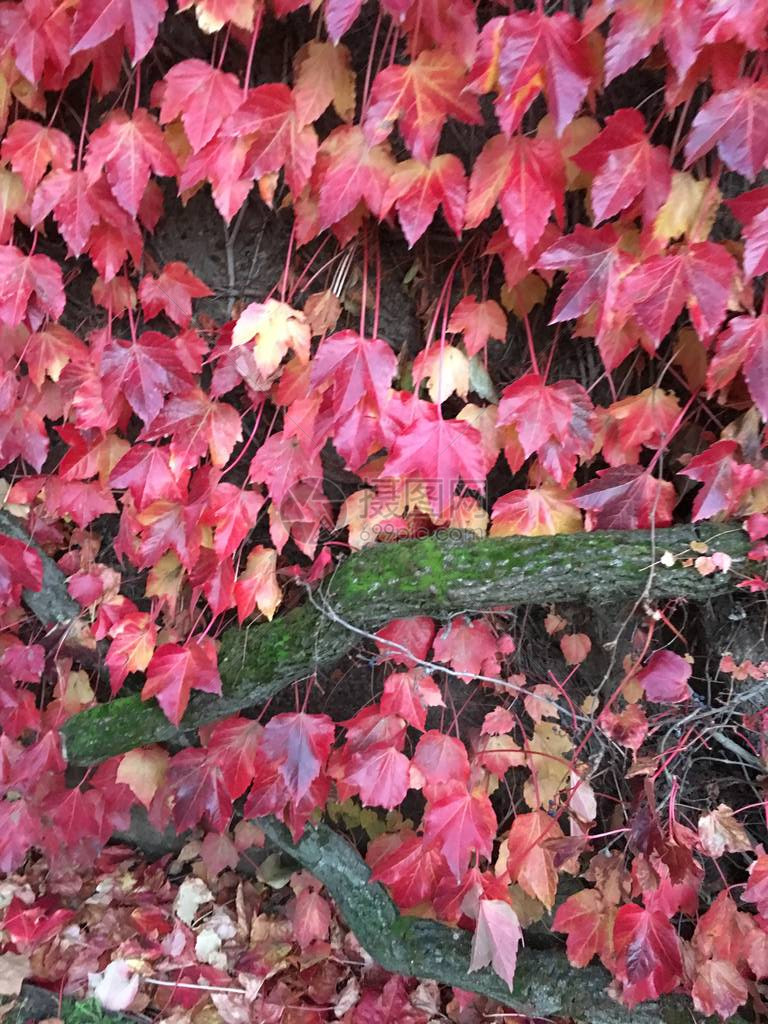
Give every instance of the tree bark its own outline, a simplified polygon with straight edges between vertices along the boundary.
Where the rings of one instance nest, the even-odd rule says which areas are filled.
[[[422,540],[376,545],[348,558],[299,608],[269,623],[226,630],[222,636],[218,662],[223,686],[222,697],[194,692],[179,731],[167,720],[156,702],[145,703],[137,694],[94,707],[71,718],[61,730],[69,763],[88,765],[146,744],[168,740],[177,734],[265,701],[287,685],[337,661],[359,641],[359,631],[374,631],[392,619],[423,614],[439,618],[493,607],[580,600],[589,605],[621,599],[680,597],[700,601],[733,589],[737,578],[731,573],[702,577],[695,569],[681,564],[693,541],[703,542],[732,556],[736,570],[746,559],[748,540],[739,524],[706,525],[645,531],[605,531],[543,537],[475,538],[436,535]],[[658,562],[665,550],[679,556],[671,567]]]
[[[272,817],[256,819],[270,841],[323,883],[351,930],[367,953],[387,970],[407,976],[425,978],[485,995],[523,1014],[534,1017],[562,1017],[583,1024],[691,1024],[691,1001],[681,996],[669,996],[628,1009],[607,995],[610,975],[599,963],[573,970],[561,949],[538,950],[524,947],[519,949],[513,992],[490,967],[469,973],[471,934],[433,921],[400,915],[383,886],[370,880],[370,870],[351,844],[326,826],[308,826],[300,840],[294,844],[286,827]],[[740,1017],[732,1017],[732,1024],[745,1024]]]

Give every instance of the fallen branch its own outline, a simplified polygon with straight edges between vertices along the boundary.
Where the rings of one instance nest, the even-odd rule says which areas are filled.
[[[692,1024],[691,1001],[681,996],[669,996],[628,1010],[610,997],[606,991],[612,977],[599,964],[573,970],[561,949],[537,950],[523,947],[519,950],[513,993],[490,967],[469,974],[471,934],[433,921],[400,915],[384,887],[369,880],[370,870],[351,844],[324,825],[307,827],[301,839],[294,844],[287,829],[273,818],[256,819],[270,841],[321,881],[363,948],[378,964],[395,973],[429,979],[485,995],[526,1015],[545,1018],[561,1017],[585,1024]],[[745,1024],[741,1018],[731,1017],[732,1024]]]
[[[262,703],[289,684],[337,661],[358,642],[352,628],[374,630],[392,619],[423,614],[439,618],[501,606],[580,600],[589,605],[642,597],[704,600],[733,588],[736,579],[732,573],[704,577],[678,560],[669,567],[657,561],[665,550],[685,555],[693,541],[707,542],[730,555],[736,565],[745,559],[749,541],[737,523],[724,526],[682,526],[655,531],[606,531],[553,536],[474,539],[434,536],[422,540],[376,545],[348,558],[320,588],[318,598],[271,622],[227,630],[222,636],[218,662],[223,685],[222,697],[194,692],[180,731],[220,719],[240,709]],[[74,764],[92,764],[143,745],[168,740],[178,733],[155,702],[145,703],[135,694],[90,709],[71,718],[62,729],[68,761]],[[321,604],[334,610],[332,620],[324,613]]]

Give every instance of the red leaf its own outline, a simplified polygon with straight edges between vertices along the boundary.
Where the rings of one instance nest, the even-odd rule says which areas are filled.
[[[671,183],[670,155],[666,148],[652,146],[646,136],[645,121],[641,113],[633,108],[623,108],[607,118],[605,127],[599,136],[578,152],[573,158],[580,167],[594,174],[590,194],[596,224],[618,214],[644,193],[643,220],[649,224],[668,195]]]
[[[165,265],[157,278],[147,275],[142,279],[138,293],[146,319],[150,319],[163,312],[175,323],[183,328],[188,327],[192,314],[192,299],[212,296],[212,291],[182,262],[172,262]]]
[[[170,449],[173,462],[180,468],[191,470],[208,451],[213,466],[222,467],[227,463],[237,442],[242,439],[242,426],[239,412],[229,404],[211,400],[205,392],[198,388],[185,389],[182,394],[172,395],[140,435],[143,440],[156,440],[161,437],[172,436]],[[169,362],[170,371],[184,373],[175,362]]]
[[[671,651],[663,650],[654,652],[638,675],[638,679],[642,684],[648,699],[660,703],[680,703],[688,700],[692,694],[688,684],[692,671],[691,665],[685,659]]]
[[[351,329],[333,334],[322,342],[312,362],[311,381],[313,388],[329,383],[334,415],[337,423],[347,417],[363,400],[380,414],[387,400],[390,384],[397,368],[397,357],[388,343],[379,339],[367,339]]]
[[[548,386],[540,374],[528,373],[504,389],[499,408],[498,425],[512,424],[515,428],[525,457],[537,452],[544,467],[559,484],[566,484],[572,478],[578,458],[591,454],[593,435],[591,427],[592,404],[585,390],[574,381],[563,381]]]
[[[399,715],[410,725],[422,732],[426,726],[427,707],[445,706],[439,687],[430,676],[425,675],[423,669],[417,668],[408,672],[392,673],[386,678],[381,699],[381,709],[383,714]]]
[[[56,320],[64,310],[65,300],[61,269],[53,260],[42,254],[26,255],[14,245],[0,246],[0,322],[8,327],[15,327],[27,319],[33,329],[37,329],[46,315]]]
[[[496,112],[503,130],[510,136],[516,131],[524,114],[543,87],[546,93],[548,106],[560,135],[579,109],[586,95],[591,77],[588,45],[582,34],[582,24],[572,15],[560,12],[548,17],[538,10],[534,12],[522,12],[507,16],[502,22],[498,65],[499,97],[496,101]]]
[[[386,884],[399,908],[407,909],[432,900],[438,880],[445,874],[445,862],[439,850],[426,848],[423,839],[407,829],[398,833],[382,835],[369,844],[365,858],[372,869],[371,880]]]
[[[660,995],[674,990],[683,974],[678,936],[673,926],[664,914],[647,910],[635,904],[627,904],[619,908],[613,930],[614,945],[617,958],[617,974],[624,983],[623,998],[632,1006],[645,999],[655,999]]]
[[[167,776],[167,787],[173,798],[173,821],[179,833],[196,826],[202,819],[215,830],[222,831],[227,825],[232,813],[232,802],[225,781],[222,766],[204,750],[192,748],[179,752],[171,759]]]
[[[500,134],[488,140],[473,166],[470,180],[465,225],[470,228],[478,226],[489,214],[497,200],[510,238],[524,256],[529,256],[542,234],[552,212],[561,220],[565,182],[562,157],[557,146],[551,141],[520,136],[508,139]]]
[[[710,362],[707,373],[707,389],[710,394],[727,386],[733,379],[740,368],[742,368],[750,393],[764,420],[768,420],[768,314],[764,313],[757,317],[739,316],[732,319],[718,337],[716,352]]]
[[[337,44],[340,39],[355,21],[361,9],[363,0],[325,0],[324,7],[324,14],[329,36]]]
[[[444,154],[433,157],[427,164],[416,160],[408,160],[397,164],[383,202],[383,211],[388,212],[393,205],[397,211],[400,225],[411,248],[429,227],[440,203],[447,222],[457,236],[461,234],[464,222],[467,186],[463,166],[454,154]]]
[[[434,157],[445,120],[451,116],[470,124],[480,124],[481,118],[476,98],[463,92],[467,77],[460,63],[450,52],[434,49],[422,51],[407,64],[390,66],[379,72],[373,82],[370,99],[363,122],[363,130],[369,145],[377,145],[388,137],[395,123],[399,122],[400,132],[411,153],[417,160],[427,163]]]
[[[280,773],[294,800],[299,801],[304,797],[323,769],[335,737],[335,724],[326,714],[282,713],[271,718],[264,730],[262,745],[263,752],[279,767]]]
[[[686,164],[690,165],[717,143],[719,155],[728,168],[753,180],[768,160],[768,84],[743,78],[733,89],[715,93],[701,108],[694,119],[685,147]]]
[[[461,480],[467,487],[484,489],[485,473],[479,432],[462,420],[443,420],[439,408],[429,403],[419,403],[417,414],[409,427],[397,437],[382,471],[384,475],[401,477],[423,483],[432,508],[436,516],[440,516],[450,505],[457,486]]]
[[[138,511],[143,509],[157,499],[181,500],[184,496],[177,476],[171,468],[168,456],[168,449],[137,443],[116,464],[109,477],[109,485],[114,488],[129,488]]]
[[[528,895],[540,901],[550,909],[554,903],[557,887],[558,874],[552,851],[544,844],[545,840],[561,839],[563,834],[556,820],[550,818],[543,809],[529,813],[516,815],[505,843],[507,851],[506,870],[511,880],[517,882]]]
[[[478,301],[473,295],[461,299],[453,311],[447,326],[448,332],[462,333],[465,349],[470,357],[484,350],[490,338],[503,342],[507,336],[507,318],[503,309],[493,300]]]
[[[257,766],[263,759],[261,748],[261,739],[264,727],[254,720],[237,717],[232,717],[217,723],[213,730],[208,745],[209,756],[220,765],[223,773],[225,784],[232,799],[237,799],[247,790],[257,773]]]
[[[742,895],[742,900],[756,905],[758,913],[763,917],[768,917],[768,855],[762,852],[750,866],[749,871],[749,879]]]
[[[214,137],[228,116],[240,107],[243,99],[242,89],[235,75],[218,69],[203,60],[193,58],[176,63],[165,76],[159,118],[161,124],[166,124],[180,117],[193,152],[197,153]]]
[[[360,126],[342,126],[335,129],[323,142],[319,149],[315,174],[318,196],[319,231],[336,223],[352,212],[360,201],[364,200],[368,207],[377,217],[385,210],[384,202],[390,178],[396,165],[388,149],[379,145],[369,145]]]
[[[479,900],[476,928],[472,942],[469,972],[475,971],[489,964],[513,991],[515,971],[519,944],[523,941],[523,934],[517,914],[506,901],[493,899]]]
[[[745,276],[748,280],[768,271],[768,187],[754,189],[729,200],[727,204],[735,216],[742,224],[745,243],[744,256],[743,260]]]
[[[737,511],[744,496],[749,490],[763,482],[766,475],[764,470],[737,462],[735,457],[739,449],[738,442],[731,440],[722,440],[716,442],[705,451],[691,459],[680,473],[704,484],[703,488],[697,495],[693,507],[693,520],[708,519],[722,512],[730,515]]]
[[[220,558],[226,558],[233,554],[254,526],[265,500],[263,496],[257,492],[242,489],[231,483],[219,483],[212,494],[205,520],[215,526],[214,549]]]
[[[488,623],[482,619],[468,621],[461,616],[454,619],[439,632],[434,641],[434,659],[450,665],[466,683],[478,676],[496,677],[501,669],[498,658],[499,644],[496,634]]]
[[[395,808],[404,800],[410,785],[409,780],[410,763],[408,758],[394,747],[386,745],[376,745],[352,756],[343,781],[338,783],[340,787],[340,794],[358,793],[364,806],[377,806],[389,809]]]
[[[676,497],[672,484],[655,478],[639,466],[622,466],[598,471],[596,479],[572,492],[572,499],[580,507],[588,510],[593,528],[606,529],[647,529],[654,523],[658,526],[670,526]]]
[[[417,743],[413,758],[413,764],[425,778],[427,784],[426,788],[428,792],[435,792],[435,787],[456,780],[468,784],[470,776],[470,767],[467,752],[463,742],[455,737],[448,736],[438,730],[430,730],[422,735]]]
[[[698,1012],[708,1016],[718,1014],[723,1021],[734,1019],[737,1009],[746,1002],[749,996],[748,982],[732,962],[720,960],[709,960],[698,966],[692,988],[694,1006]]]
[[[134,64],[147,55],[155,40],[159,25],[165,14],[167,7],[167,0],[82,0],[77,9],[73,29],[75,38],[72,53],[92,49],[105,42],[122,28]]]
[[[424,842],[426,846],[435,846],[440,849],[450,869],[458,880],[463,874],[473,853],[490,858],[497,827],[497,821],[489,798],[484,793],[470,793],[459,781],[446,784],[443,793],[429,803],[424,816]]]
[[[209,637],[201,640],[192,640],[185,646],[170,643],[164,644],[157,648],[147,669],[147,678],[141,693],[142,700],[148,700],[153,696],[157,698],[167,718],[175,725],[179,725],[187,706],[191,690],[195,689],[217,694],[221,694],[221,680],[217,669],[215,645]]]
[[[115,402],[123,395],[134,411],[144,422],[145,426],[155,419],[163,404],[163,396],[172,391],[185,389],[191,382],[191,375],[183,364],[173,343],[167,336],[155,331],[146,331],[134,340],[126,342],[113,336],[105,347],[101,362],[101,368],[104,397],[107,402]]]
[[[19,540],[0,534],[0,602],[7,605],[20,601],[22,588],[38,591],[42,589],[43,571],[41,558],[38,552]]]
[[[423,615],[411,618],[393,620],[376,632],[377,645],[382,656],[380,660],[388,660],[411,667],[417,664],[413,659],[426,660],[435,634],[435,622],[430,618]]]
[[[44,175],[49,165],[55,170],[69,170],[74,160],[75,152],[73,143],[64,132],[37,122],[18,118],[9,126],[0,148],[2,159],[9,162],[12,168],[22,179],[27,193],[31,193]]]
[[[178,170],[175,158],[166,144],[163,134],[156,122],[145,110],[138,108],[131,117],[123,109],[112,112],[90,137],[86,159],[86,174],[89,184],[95,184],[105,167],[108,182],[116,200],[132,217],[136,216],[149,179],[150,171],[160,175],[173,176]]]
[[[314,128],[299,119],[296,109],[295,96],[284,83],[269,83],[250,90],[241,107],[227,121],[224,130],[238,138],[245,136],[248,144],[247,157],[247,177],[258,177],[278,171],[284,166],[286,182],[295,196],[299,195],[310,178],[317,154],[318,140]]]
[[[612,952],[612,933],[615,910],[605,903],[599,891],[586,889],[572,895],[557,908],[552,924],[552,930],[567,933],[566,952],[570,963],[576,967],[585,967],[596,954],[609,963]]]
[[[724,247],[711,241],[692,244],[677,251],[653,257],[638,266],[627,278],[626,287],[632,298],[635,315],[657,346],[668,334],[684,305],[688,306],[692,321],[700,337],[705,340],[711,337],[718,329],[725,314],[730,291],[737,271],[734,259]]]

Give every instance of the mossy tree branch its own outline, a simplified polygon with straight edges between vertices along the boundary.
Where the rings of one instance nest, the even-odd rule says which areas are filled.
[[[182,731],[225,717],[240,709],[262,703],[289,684],[337,661],[358,642],[354,629],[373,631],[392,619],[422,614],[443,618],[466,611],[480,611],[492,607],[580,600],[589,605],[639,597],[703,600],[731,589],[736,581],[733,573],[704,577],[678,559],[671,567],[657,561],[666,549],[683,556],[693,541],[704,541],[733,557],[736,569],[745,558],[749,541],[738,524],[719,526],[682,526],[654,531],[607,531],[545,537],[474,538],[447,536],[373,546],[348,558],[321,586],[314,599],[271,622],[223,632],[218,660],[223,686],[222,697],[195,692],[182,722]],[[137,694],[89,709],[71,718],[62,729],[68,760],[74,764],[91,764],[142,745],[171,739],[177,732],[154,701],[145,704]]]

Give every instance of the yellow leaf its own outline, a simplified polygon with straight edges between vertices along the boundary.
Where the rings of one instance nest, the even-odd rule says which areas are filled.
[[[116,773],[116,781],[127,785],[142,804],[148,808],[157,790],[164,781],[170,756],[160,747],[152,746],[131,751],[122,757]]]
[[[710,179],[697,180],[688,172],[674,171],[672,178],[672,183],[668,197],[656,216],[653,228],[653,239],[665,242],[684,236],[691,242],[705,241],[708,237],[721,201],[721,195],[718,189],[711,187]]]
[[[350,122],[354,116],[356,97],[356,78],[351,63],[349,51],[346,46],[314,40],[302,47],[296,55],[294,62],[295,83],[293,93],[298,119],[304,125],[316,120],[331,103],[342,121]]]
[[[528,763],[532,776],[524,785],[524,798],[529,807],[533,809],[540,807],[547,809],[551,801],[555,802],[560,791],[568,786],[570,774],[570,763],[563,758],[573,747],[570,739],[558,724],[546,720],[536,723],[532,740],[529,745]]]
[[[310,327],[303,313],[278,300],[269,299],[263,303],[250,303],[238,318],[232,333],[232,348],[250,343],[256,365],[260,373],[268,375],[275,371],[289,349],[293,350],[301,362],[306,363],[309,358],[311,334]]]
[[[553,484],[544,484],[534,489],[513,491],[498,499],[492,510],[491,536],[541,536],[579,532],[582,528],[582,518],[580,510],[572,504],[567,491]]]
[[[446,345],[442,347],[434,346],[418,355],[413,366],[414,380],[417,384],[426,379],[431,400],[437,404],[442,404],[453,392],[463,398],[467,397],[469,385],[469,363],[466,355],[456,347]]]

